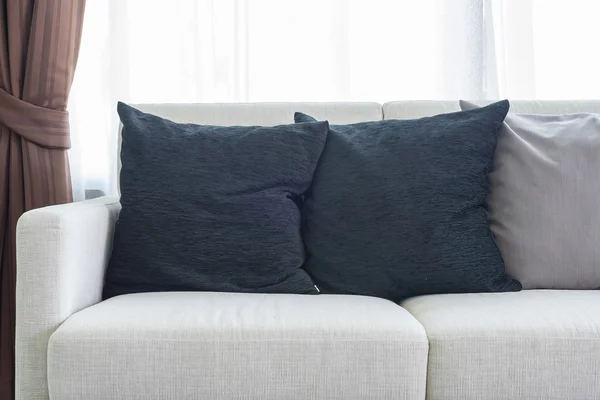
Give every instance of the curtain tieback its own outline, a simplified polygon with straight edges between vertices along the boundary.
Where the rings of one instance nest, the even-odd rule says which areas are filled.
[[[68,112],[40,107],[17,98],[0,88],[0,124],[4,125],[27,140],[46,148],[70,149],[69,116]]]

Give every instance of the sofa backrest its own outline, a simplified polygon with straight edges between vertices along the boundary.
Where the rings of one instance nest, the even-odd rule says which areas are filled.
[[[586,112],[600,114],[600,100],[562,101],[537,101],[518,100],[514,101],[510,101],[510,113],[538,114],[569,114]],[[410,119],[417,118],[439,114],[460,111],[459,101],[396,101],[386,103],[382,106],[383,110],[384,119]],[[491,103],[491,101],[472,101],[477,104],[482,105]]]
[[[451,112],[460,111],[459,101],[424,101],[397,101],[381,104],[370,102],[335,102],[313,103],[230,103],[176,104],[148,104],[134,105],[137,109],[179,122],[212,125],[272,125],[293,123],[293,116],[296,111],[303,112],[312,116],[319,120],[327,120],[333,124],[343,124],[386,119],[411,119]],[[511,102],[510,112],[536,114],[565,114],[585,112],[600,113],[600,100],[562,101],[537,101],[517,100]],[[474,101],[481,105],[492,103],[491,101]]]
[[[228,126],[235,125],[255,125],[270,126],[282,124],[290,124],[294,122],[294,113],[298,111],[308,114],[319,120],[327,120],[334,124],[345,124],[366,121],[382,120],[382,106],[377,103],[330,102],[332,103],[249,103],[179,104],[146,104],[133,106],[143,111],[150,113],[178,122],[197,123],[195,124]]]

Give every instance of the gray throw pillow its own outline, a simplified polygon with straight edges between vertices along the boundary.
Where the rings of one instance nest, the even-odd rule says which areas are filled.
[[[274,127],[225,127],[175,123],[119,103],[118,112],[123,124],[122,142],[121,199],[122,209],[116,229],[113,251],[107,271],[104,292],[104,298],[126,293],[153,291],[222,291],[280,293],[315,293],[316,289],[307,273],[301,269],[304,259],[304,247],[301,235],[301,213],[302,197],[309,187],[328,132],[328,122],[283,125]]]
[[[488,199],[491,227],[506,264],[508,273],[520,280],[525,288],[568,289],[600,289],[600,152],[600,115],[582,113],[567,115],[542,115],[508,114],[499,135],[493,168],[490,174],[490,193]],[[477,105],[461,101],[461,109],[476,109]]]
[[[378,296],[396,301],[417,295],[441,293],[515,291],[521,288],[519,283],[505,276],[503,260],[491,234],[484,205],[488,190],[487,175],[491,166],[498,132],[509,107],[506,100],[481,109],[412,120],[390,120],[331,126],[327,142],[304,206],[304,236],[307,252],[306,269],[322,292]],[[297,112],[295,122],[315,121],[310,117]]]

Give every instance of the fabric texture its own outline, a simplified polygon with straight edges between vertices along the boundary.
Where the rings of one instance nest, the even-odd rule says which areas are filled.
[[[488,191],[487,174],[491,166],[498,131],[509,107],[507,100],[480,109],[406,121],[394,120],[346,125],[331,125],[327,142],[304,206],[304,233],[307,252],[306,270],[324,293],[358,294],[382,297],[396,301],[419,294],[520,290],[520,284],[504,275],[503,261],[493,240],[483,205]],[[311,117],[297,112],[296,122],[311,121]]]
[[[69,121],[66,106],[77,60],[82,28],[85,0],[2,0],[0,6],[0,283],[0,399],[14,398],[16,247],[16,227],[18,218],[27,210],[45,206],[70,202],[72,198],[70,175],[67,153],[69,146]]]
[[[48,400],[47,350],[49,337],[70,315],[101,301],[104,273],[110,254],[115,224],[121,207],[116,197],[106,197],[98,199],[35,209],[27,212],[19,220],[17,234],[18,261],[16,295],[16,400]]]
[[[500,132],[493,167],[490,176],[490,191],[488,202],[491,228],[505,261],[507,272],[522,282],[524,288],[573,289],[600,289],[600,208],[597,203],[600,192],[600,183],[598,176],[600,165],[600,114],[579,113],[563,115],[508,114]],[[478,108],[474,104],[461,101],[461,108],[466,109]]]
[[[305,112],[322,120],[326,120],[332,123],[344,124],[368,121],[382,120],[382,107],[379,103],[363,102],[292,102],[288,103],[225,103],[221,104],[201,103],[166,104],[142,104],[133,106],[141,111],[159,116],[180,123],[190,123],[206,125],[229,126],[272,126],[288,124],[293,120],[294,112],[299,111]],[[116,180],[119,187],[118,177],[121,167],[120,153],[121,141],[121,132],[119,132],[119,141],[117,159],[117,170],[111,170],[111,174],[117,173]]]
[[[278,293],[318,293],[311,280],[301,268],[304,261],[304,248],[300,230],[302,197],[309,186],[328,133],[328,122],[284,125],[273,127],[225,127],[175,123],[120,103],[118,109],[123,125],[121,196],[122,211],[116,229],[113,252],[107,271],[104,297],[110,297],[124,293],[193,290]]]
[[[116,297],[86,309],[69,318],[50,338],[48,353],[50,396],[61,400],[174,399],[245,399],[252,400],[313,399],[350,400],[424,399],[428,342],[423,328],[406,310],[386,300],[360,296],[216,293],[204,292],[142,293]],[[94,373],[89,373],[92,364]]]
[[[425,327],[430,344],[427,379],[427,398],[433,400],[453,400],[506,399],[523,400],[538,399],[559,400],[568,399],[579,400],[596,399],[600,390],[600,291],[525,290],[517,293],[458,294],[423,296],[409,299],[401,304]]]
[[[570,113],[600,113],[600,100],[510,100],[510,113],[545,114],[560,115]],[[461,111],[460,101],[442,101],[420,100],[405,100],[383,103],[382,108],[384,119],[412,119],[435,115],[437,114]],[[489,105],[494,101],[476,101],[480,105]]]

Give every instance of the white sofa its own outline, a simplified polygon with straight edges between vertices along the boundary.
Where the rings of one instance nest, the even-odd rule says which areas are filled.
[[[120,296],[101,302],[104,271],[111,252],[112,236],[120,208],[118,198],[106,197],[88,201],[33,210],[23,215],[18,224],[16,367],[17,400],[61,399],[109,400],[118,399],[237,399],[275,400],[294,399],[529,399],[600,399],[600,291],[529,290],[516,293],[433,295],[409,299],[399,305],[383,299],[359,296],[210,293],[148,293]],[[177,121],[224,125],[241,125],[293,123],[293,111],[302,111],[337,124],[388,118],[412,118],[459,110],[458,102],[411,101],[386,103],[349,103],[144,105],[139,108]],[[545,113],[600,112],[600,101],[582,102],[512,102],[512,112]]]

